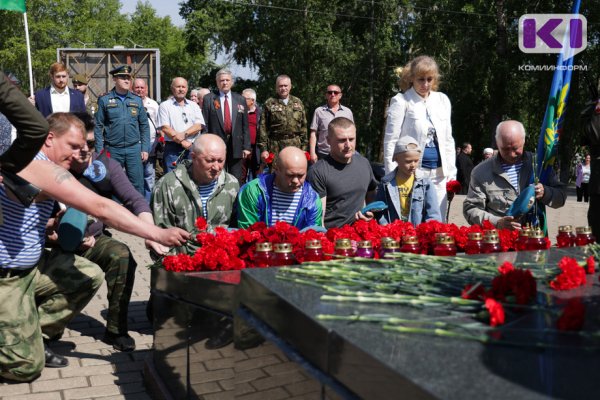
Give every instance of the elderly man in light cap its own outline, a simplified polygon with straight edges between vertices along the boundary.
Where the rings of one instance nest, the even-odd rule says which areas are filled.
[[[494,152],[495,151],[491,148],[485,148],[483,151],[483,161],[484,161],[492,157]]]
[[[379,218],[380,223],[385,224],[400,219],[411,222],[415,226],[429,220],[443,221],[434,185],[429,178],[416,177],[416,173],[422,151],[415,139],[409,136],[404,136],[397,142],[393,156],[393,160],[397,163],[397,167],[383,178],[377,188],[376,201],[383,201],[388,207]]]

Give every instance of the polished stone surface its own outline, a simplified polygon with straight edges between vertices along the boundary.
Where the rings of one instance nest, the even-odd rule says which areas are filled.
[[[587,398],[596,391],[596,383],[600,377],[600,351],[595,341],[583,341],[579,336],[551,333],[515,334],[513,329],[505,336],[506,340],[528,343],[534,343],[541,338],[559,348],[541,348],[503,344],[485,345],[477,342],[423,335],[409,335],[384,331],[376,324],[323,321],[314,318],[319,314],[349,315],[355,313],[382,313],[408,318],[434,316],[435,311],[419,310],[399,305],[386,305],[326,302],[320,300],[323,289],[277,279],[277,269],[243,270],[239,291],[241,305],[265,323],[314,365],[333,377],[362,398],[380,399],[401,396],[409,398],[480,399],[506,399]],[[568,298],[582,296],[587,305],[585,330],[595,330],[599,328],[600,292],[597,274],[587,276],[588,283],[581,288],[559,293],[551,290],[543,283],[539,284],[538,303],[559,306]],[[538,252],[505,253],[492,256],[500,264],[504,261],[511,261],[517,266],[527,263],[544,263],[555,266],[563,255],[575,255],[582,261],[584,256],[581,249],[553,250]],[[506,326],[511,328],[547,326],[549,315],[528,310],[510,319]],[[596,350],[583,350],[582,345],[596,345]],[[491,256],[476,256],[483,259]],[[543,282],[551,280],[549,275]]]

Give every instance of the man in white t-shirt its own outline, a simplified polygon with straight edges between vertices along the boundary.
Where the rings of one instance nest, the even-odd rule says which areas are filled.
[[[148,96],[148,87],[146,81],[138,77],[134,82],[133,91],[142,98],[144,108],[147,113],[150,124],[150,150],[148,160],[144,164],[144,190],[145,198],[149,201],[155,181],[156,144],[157,145],[156,138],[162,136],[161,132],[158,128],[158,118],[159,104],[154,100]]]
[[[178,160],[189,159],[189,151],[196,137],[200,132],[205,124],[201,109],[198,104],[186,98],[188,90],[188,85],[187,80],[181,77],[177,77],[172,80],[171,87],[172,97],[161,103],[159,109],[159,125],[164,135],[165,141],[165,147],[163,156],[165,173],[172,171],[175,167]]]

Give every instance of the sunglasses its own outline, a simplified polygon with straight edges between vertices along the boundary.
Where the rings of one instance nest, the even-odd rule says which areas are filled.
[[[332,90],[333,91],[327,91],[325,92],[329,95],[337,95],[341,93],[340,91],[336,91]]]
[[[184,112],[182,112],[182,117],[185,124],[189,123],[188,122],[188,119],[186,113]]]

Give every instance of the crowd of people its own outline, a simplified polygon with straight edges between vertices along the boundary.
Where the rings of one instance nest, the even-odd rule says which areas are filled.
[[[0,185],[0,199],[5,218],[0,228],[0,321],[4,321],[0,351],[1,377],[25,382],[37,378],[43,366],[56,367],[67,365],[67,359],[51,351],[48,343],[59,338],[69,320],[86,305],[103,281],[107,281],[109,306],[104,341],[120,351],[133,351],[136,342],[128,335],[127,312],[136,265],[128,246],[106,235],[106,225],[142,237],[154,254],[194,253],[197,248],[191,237],[197,217],[205,217],[209,229],[219,226],[247,228],[258,221],[270,225],[282,220],[302,229],[326,229],[373,218],[384,224],[400,219],[417,224],[430,220],[445,222],[448,199],[445,184],[459,176],[465,187],[464,215],[471,225],[488,220],[499,228],[520,229],[520,221],[505,214],[524,187],[535,183],[535,198],[550,207],[561,207],[566,200],[565,190],[553,176],[547,184],[533,182],[532,154],[524,151],[526,133],[519,121],[504,121],[496,128],[497,153],[490,148],[483,151],[484,160],[475,167],[469,157],[473,147],[466,142],[457,156],[452,130],[450,99],[438,90],[441,75],[434,59],[421,55],[407,64],[402,73],[401,90],[390,102],[384,138],[385,175],[378,183],[369,160],[356,151],[358,130],[351,109],[341,104],[342,88],[334,83],[325,88],[325,103],[314,111],[310,125],[304,103],[292,94],[292,80],[287,74],[276,77],[274,95],[259,106],[254,89],[246,89],[240,94],[233,92],[234,76],[226,68],[216,72],[214,92],[200,87],[188,93],[188,81],[181,76],[171,79],[171,96],[159,104],[148,96],[147,82],[134,76],[134,70],[126,64],[110,71],[115,87],[93,101],[86,91],[91,78],[81,75],[70,77],[75,89],[68,88],[69,73],[65,65],[57,62],[50,67],[50,86],[36,92],[28,101],[3,75],[0,85],[0,110],[18,133],[0,158],[5,185]],[[41,192],[25,200],[7,177],[15,173]],[[88,215],[82,226],[66,218],[71,207]],[[364,206],[378,200],[385,205],[368,211]],[[75,249],[66,249],[63,243],[75,240]],[[0,144],[6,143],[6,129],[2,129]],[[156,159],[162,147],[162,165]],[[72,230],[60,228],[70,222]],[[157,169],[165,174],[158,180]]]

